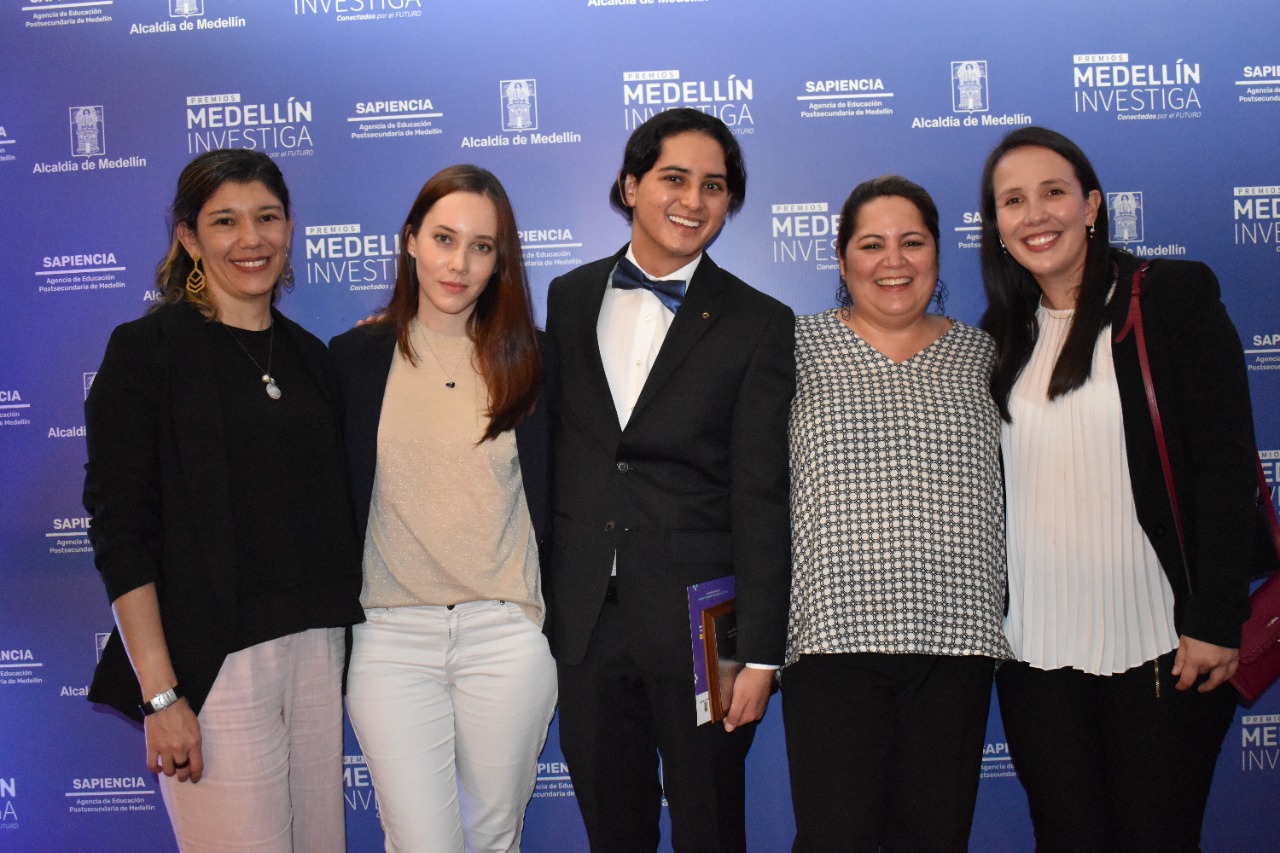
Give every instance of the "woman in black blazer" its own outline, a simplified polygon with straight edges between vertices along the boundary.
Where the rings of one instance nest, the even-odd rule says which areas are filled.
[[[1109,247],[1107,209],[1095,171],[1077,145],[1054,131],[1029,126],[1009,134],[988,157],[982,180],[983,266],[989,305],[982,324],[998,343],[992,390],[1003,417],[1002,442],[1007,490],[1009,597],[1006,631],[1016,658],[997,673],[1001,711],[1014,765],[1027,793],[1039,851],[1198,851],[1201,823],[1218,751],[1232,719],[1237,696],[1227,681],[1235,670],[1241,625],[1248,612],[1245,572],[1251,545],[1251,508],[1256,484],[1252,419],[1241,342],[1219,299],[1217,280],[1203,264],[1163,261],[1152,264],[1141,294],[1148,349],[1185,536],[1185,560],[1161,467],[1133,335],[1123,332],[1137,259]]]
[[[172,248],[156,274],[163,301],[147,315],[115,329],[86,402],[87,459],[84,503],[93,517],[89,536],[117,620],[88,695],[144,723],[147,767],[161,775],[161,790],[182,850],[226,849],[340,851],[344,846],[341,680],[344,626],[361,620],[359,554],[342,461],[336,392],[323,343],[272,308],[282,282],[291,282],[288,258],[292,234],[287,187],[275,162],[257,151],[223,150],[201,154],[182,171],[172,209]]]
[[[392,299],[383,318],[340,335],[331,342],[345,410],[345,433],[359,533],[363,539],[365,624],[355,627],[348,679],[347,707],[375,786],[387,850],[519,850],[525,809],[557,696],[554,663],[541,628],[545,610],[541,578],[548,531],[548,402],[543,391],[548,362],[539,344],[515,221],[507,195],[495,175],[474,166],[453,166],[428,179],[412,205],[401,232],[402,254]]]

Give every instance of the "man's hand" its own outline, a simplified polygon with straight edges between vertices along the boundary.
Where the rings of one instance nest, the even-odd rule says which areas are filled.
[[[738,672],[729,689],[729,694],[726,698],[727,712],[723,722],[726,731],[731,733],[736,727],[760,720],[765,714],[776,670],[745,667]]]

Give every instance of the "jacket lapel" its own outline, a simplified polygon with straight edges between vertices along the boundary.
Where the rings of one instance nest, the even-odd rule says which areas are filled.
[[[629,423],[635,422],[636,417],[686,358],[696,343],[718,319],[721,294],[724,286],[720,270],[710,257],[704,254],[687,289],[687,294],[669,329],[635,405]]]
[[[1110,333],[1113,352],[1118,351],[1120,347],[1124,346],[1125,342],[1116,343],[1116,339],[1124,327],[1130,308],[1130,300],[1132,289],[1132,276],[1136,266],[1117,262],[1115,276],[1115,290],[1107,307],[1108,318],[1111,325]],[[1132,339],[1132,332],[1126,339]]]
[[[584,379],[587,383],[586,393],[577,399],[596,401],[601,407],[601,411],[589,414],[587,422],[604,426],[609,441],[615,441],[621,434],[616,408],[604,369],[598,332],[599,317],[604,295],[609,283],[609,279],[618,260],[625,252],[625,247],[613,257],[600,262],[601,269],[591,271],[583,289],[584,297],[572,303],[575,311],[573,339],[580,352],[574,355],[562,356],[562,363],[568,364],[571,357],[584,367]]]

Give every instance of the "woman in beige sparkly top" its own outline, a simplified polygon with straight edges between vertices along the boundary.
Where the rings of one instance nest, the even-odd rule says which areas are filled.
[[[536,331],[512,206],[496,176],[475,166],[452,166],[432,177],[421,190],[403,226],[401,258],[392,300],[380,321],[349,331],[330,342],[343,393],[347,447],[358,527],[364,537],[364,583],[361,599],[368,621],[355,632],[348,683],[348,710],[376,787],[387,850],[519,850],[523,818],[556,699],[555,667],[541,629],[544,615],[539,558],[547,533],[547,402],[542,392],[547,371]]]

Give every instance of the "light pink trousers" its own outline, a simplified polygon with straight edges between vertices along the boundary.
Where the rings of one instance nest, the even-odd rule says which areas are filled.
[[[387,851],[519,851],[525,809],[535,786],[536,765],[556,703],[556,671],[545,637],[516,604],[482,600],[449,607],[425,606],[367,609],[365,624],[355,626],[347,695],[348,712],[363,751],[377,795]]]
[[[182,853],[213,851],[253,851],[259,853],[340,853],[345,850],[345,802],[343,797],[341,676],[344,652],[343,629],[313,629],[263,643],[227,656],[199,717],[205,766],[202,779],[195,784],[160,775],[160,788]]]

